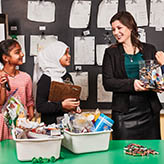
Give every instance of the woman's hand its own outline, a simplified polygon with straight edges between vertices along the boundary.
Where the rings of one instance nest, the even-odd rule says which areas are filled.
[[[146,91],[149,90],[143,87],[144,86],[143,82],[139,80],[135,80],[134,83],[134,87],[135,91]]]
[[[62,102],[62,107],[68,111],[76,110],[76,108],[80,105],[80,101],[78,99],[78,101],[74,98],[68,98],[63,101]]]
[[[160,65],[164,65],[164,52],[162,51],[158,51],[155,56],[157,60]]]

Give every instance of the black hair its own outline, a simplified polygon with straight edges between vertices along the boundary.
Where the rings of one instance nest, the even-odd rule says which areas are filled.
[[[117,20],[119,21],[128,28],[132,30],[131,35],[131,37],[132,45],[138,48],[139,48],[140,51],[142,51],[143,47],[142,49],[142,45],[139,39],[139,35],[137,25],[134,18],[129,12],[125,11],[122,11],[117,13],[111,18],[110,22],[111,26],[113,22]]]
[[[7,39],[0,42],[0,61],[3,65],[4,63],[2,56],[4,55],[9,56],[10,56],[10,51],[18,44],[19,46],[19,43],[15,40],[11,39]]]

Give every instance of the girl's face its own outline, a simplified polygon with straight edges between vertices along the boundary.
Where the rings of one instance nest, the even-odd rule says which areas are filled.
[[[16,65],[22,65],[23,63],[23,57],[24,55],[19,44],[16,44],[15,47],[13,47],[9,54],[9,56],[7,56],[7,60],[9,64]]]
[[[64,67],[71,65],[70,64],[71,58],[69,50],[69,48],[67,48],[65,54],[61,57],[59,61],[60,61],[60,64]]]
[[[131,41],[131,29],[130,29],[126,26],[122,24],[119,20],[117,20],[112,23],[112,28],[113,34],[116,40],[120,43],[124,43],[128,41]]]

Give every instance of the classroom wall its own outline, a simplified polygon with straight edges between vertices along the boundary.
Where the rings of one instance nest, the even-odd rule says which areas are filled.
[[[13,34],[10,28],[12,26],[17,26],[16,34],[21,35],[25,35],[26,61],[20,68],[20,69],[29,73],[32,77],[33,75],[34,57],[29,55],[30,51],[30,35],[39,35],[43,32],[39,30],[39,26],[46,26],[45,34],[48,35],[52,34],[57,35],[59,40],[63,41],[70,46],[72,59],[71,61],[71,65],[67,70],[72,72],[75,71],[75,65],[73,64],[74,56],[74,36],[81,36],[82,32],[87,29],[73,29],[69,28],[69,16],[71,5],[74,0],[48,0],[56,3],[56,13],[55,17],[56,21],[52,23],[45,23],[33,22],[27,19],[27,4],[28,0],[2,0],[2,10],[4,14],[8,14],[9,34]],[[81,101],[81,108],[90,109],[94,109],[98,108],[103,109],[111,109],[111,102],[107,102],[99,103],[97,101],[97,75],[101,73],[102,67],[95,64],[93,65],[82,65],[82,71],[88,72],[89,84],[89,96],[87,101]],[[112,36],[112,32],[101,28],[98,29],[96,24],[97,20],[98,5],[100,4],[101,0],[91,0],[92,3],[91,8],[91,17],[89,27],[90,32],[90,36],[96,36],[95,44],[105,44],[106,42],[104,35],[108,32],[111,36],[111,40],[114,44],[115,40]],[[144,28],[146,32],[147,38],[147,42],[155,45],[158,50],[164,50],[164,31],[155,31],[155,28],[147,26],[141,28]],[[125,10],[125,0],[119,0],[119,11]],[[150,10],[150,0],[147,0],[148,17]]]

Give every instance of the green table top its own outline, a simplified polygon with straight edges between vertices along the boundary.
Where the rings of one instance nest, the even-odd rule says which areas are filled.
[[[163,164],[164,162],[164,140],[121,140],[115,141],[117,140],[111,140],[109,145],[109,149],[107,151],[90,153],[84,154],[74,154],[64,148],[60,149],[64,157],[64,159],[59,159],[54,163],[57,164],[107,164],[136,164]],[[0,142],[0,164],[29,164],[33,163],[29,161],[27,162],[22,162],[17,160],[16,149],[15,141],[11,140],[7,140]],[[142,145],[148,148],[151,148],[159,152],[159,155],[155,155],[143,156],[132,156],[124,154],[123,147],[131,143],[134,143]]]

